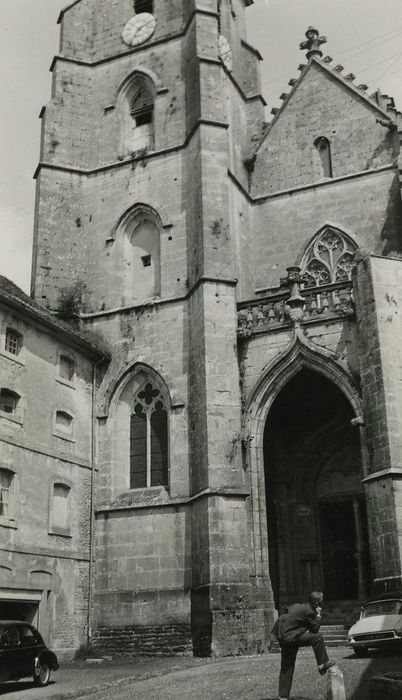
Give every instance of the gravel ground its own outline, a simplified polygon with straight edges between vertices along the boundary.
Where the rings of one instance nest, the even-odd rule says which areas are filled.
[[[89,698],[93,700],[199,700],[275,700],[277,696],[277,685],[280,657],[276,654],[264,656],[242,657],[219,659],[131,659],[124,663],[106,662],[99,666],[80,664],[67,665],[53,675],[53,683],[44,689],[33,688],[31,683],[24,682],[5,684],[0,692],[10,700],[37,700],[44,698],[59,700],[70,698]],[[402,656],[372,656],[367,659],[355,659],[347,648],[331,649],[331,658],[335,659],[344,673],[347,700],[369,700],[368,683],[370,676],[402,669]],[[325,700],[327,681],[317,673],[312,652],[308,649],[302,649],[299,653],[293,687],[292,700]]]

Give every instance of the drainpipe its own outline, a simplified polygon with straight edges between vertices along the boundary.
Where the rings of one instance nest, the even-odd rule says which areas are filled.
[[[91,430],[91,452],[90,457],[91,479],[90,502],[90,522],[89,545],[89,563],[88,586],[89,584],[88,599],[87,630],[87,644],[90,646],[92,634],[92,612],[93,590],[94,537],[95,529],[95,515],[94,511],[95,501],[95,477],[96,455],[96,371],[97,364],[93,363],[92,390]]]

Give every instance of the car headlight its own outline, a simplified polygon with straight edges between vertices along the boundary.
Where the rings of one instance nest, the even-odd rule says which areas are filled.
[[[394,631],[396,636],[402,637],[402,619],[400,622],[399,620],[397,624],[395,627]]]

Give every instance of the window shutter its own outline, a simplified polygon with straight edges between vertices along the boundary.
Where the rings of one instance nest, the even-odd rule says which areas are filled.
[[[0,469],[0,516],[11,519],[15,518],[14,497],[15,475],[10,471],[6,469]]]

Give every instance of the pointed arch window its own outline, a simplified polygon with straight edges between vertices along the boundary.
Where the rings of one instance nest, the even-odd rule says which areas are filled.
[[[303,258],[301,266],[302,272],[307,279],[306,286],[311,287],[340,282],[350,281],[351,279],[354,257],[357,250],[357,246],[352,239],[336,229],[327,227],[317,235],[310,244]]]
[[[328,178],[332,178],[333,176],[331,149],[330,141],[324,137],[320,137],[315,140],[314,144],[318,153],[321,167],[322,177]]]
[[[154,385],[148,382],[136,395],[130,420],[130,489],[158,486],[166,486],[168,482],[168,416],[165,402],[158,388]]]

